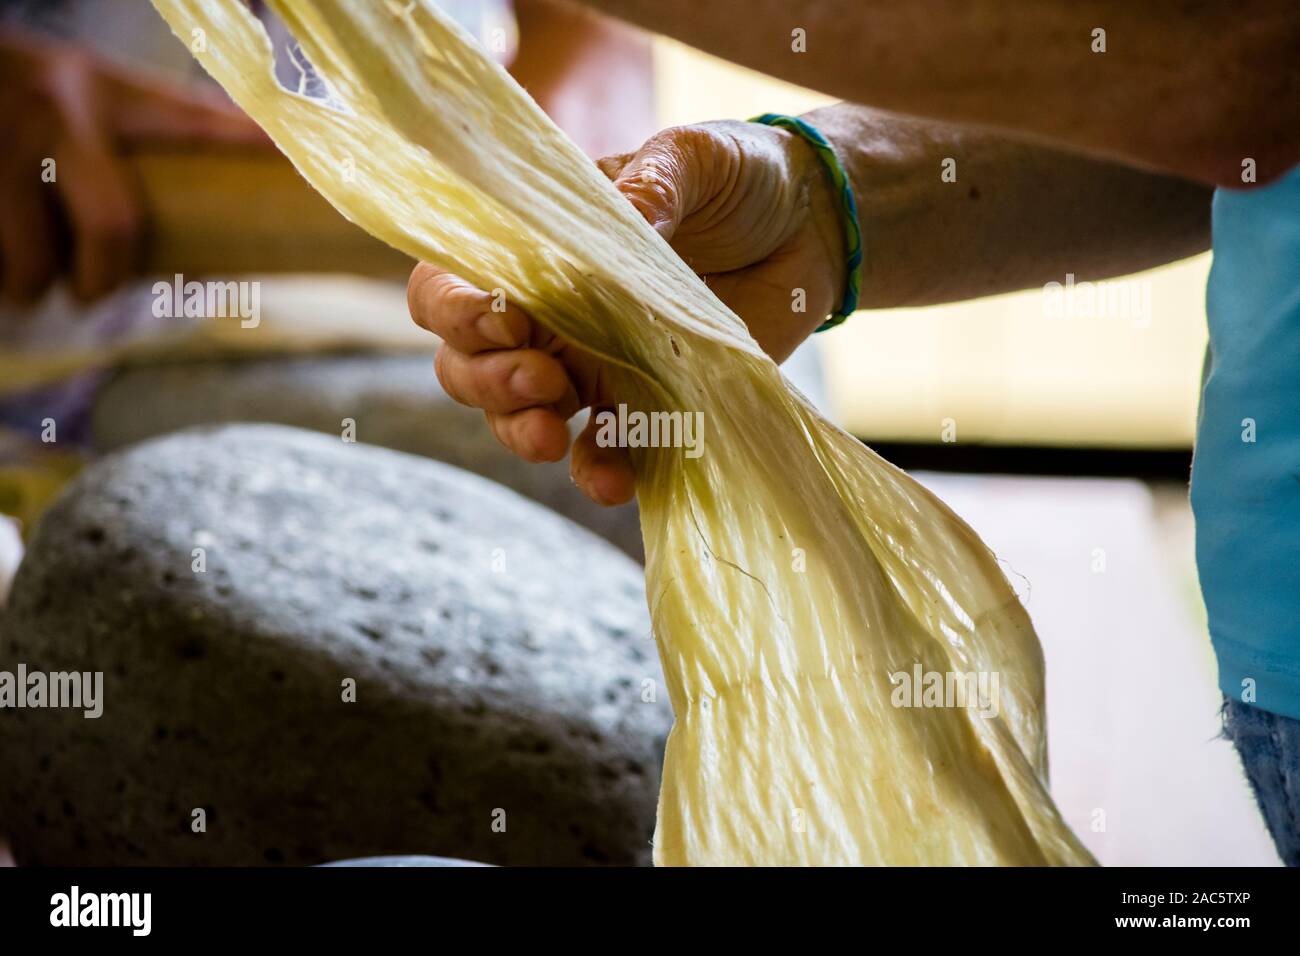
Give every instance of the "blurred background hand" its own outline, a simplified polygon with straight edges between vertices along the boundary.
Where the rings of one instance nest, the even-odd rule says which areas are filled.
[[[134,147],[148,142],[270,146],[258,126],[216,92],[206,97],[98,59],[81,47],[36,39],[23,34],[0,32],[0,127],[4,140],[0,169],[0,296],[11,302],[27,305],[39,299],[58,278],[67,277],[75,297],[85,302],[103,296],[124,282],[137,266],[145,225],[126,156]]]

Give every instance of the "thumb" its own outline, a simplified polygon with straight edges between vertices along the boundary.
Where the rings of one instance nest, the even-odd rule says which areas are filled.
[[[685,200],[692,194],[693,170],[678,129],[671,129],[658,134],[650,140],[623,165],[614,179],[614,183],[653,228],[667,241],[671,241],[683,219],[689,212]]]

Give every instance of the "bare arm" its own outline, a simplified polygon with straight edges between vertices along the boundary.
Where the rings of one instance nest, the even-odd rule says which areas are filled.
[[[1207,186],[987,133],[903,117],[849,104],[837,104],[805,116],[829,138],[849,172],[860,211],[866,250],[862,287],[864,308],[910,306],[959,300],[1042,285],[1073,272],[1080,280],[1127,274],[1198,253],[1209,247],[1211,190]]]
[[[1254,158],[1263,183],[1300,161],[1300,4],[1292,0],[856,0],[581,0],[589,5],[744,65],[852,101],[914,115],[995,128],[1077,150],[1220,185],[1242,186],[1242,161]],[[1105,52],[1094,52],[1098,30],[1105,30]]]
[[[928,304],[1008,291],[1065,279],[1068,272],[1085,279],[1125,273],[1194,253],[1208,245],[1209,188],[984,133],[974,133],[843,104],[809,114],[843,157],[860,202],[865,235],[864,306],[875,307]],[[726,121],[663,130],[634,153],[603,159],[601,167],[653,227],[745,322],[761,347],[780,362],[842,301],[846,275],[846,251],[838,196],[817,154],[801,137],[760,124]],[[442,337],[436,369],[444,388],[455,400],[484,409],[498,439],[528,461],[560,460],[572,444],[572,473],[579,486],[598,503],[621,503],[634,493],[634,474],[625,453],[600,447],[592,425],[573,443],[565,421],[577,408],[616,403],[598,357],[564,345],[520,310],[508,308],[496,324],[483,323],[488,294],[424,262],[413,273],[407,293],[414,321]],[[940,176],[943,158],[957,159],[955,183]]]
[[[516,6],[521,38],[519,52],[510,70],[552,118],[593,158],[632,149],[656,129],[653,89],[653,63],[649,38],[635,29],[585,10],[547,0],[519,0]]]

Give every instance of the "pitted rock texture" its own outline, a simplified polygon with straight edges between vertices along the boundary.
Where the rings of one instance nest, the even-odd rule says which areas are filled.
[[[0,670],[103,671],[103,717],[56,709],[0,710],[0,813],[20,863],[64,865],[302,864],[390,854],[429,854],[497,864],[627,864],[648,862],[662,748],[672,718],[647,619],[641,569],[595,535],[497,485],[443,464],[298,430],[256,425],[185,431],[103,459],[75,481],[38,526],[0,622]],[[204,811],[206,832],[194,832],[197,808]]]
[[[91,430],[96,448],[107,451],[196,425],[259,422],[283,424],[334,435],[342,434],[344,418],[354,421],[356,440],[439,460],[487,477],[543,504],[599,534],[640,562],[644,555],[636,504],[607,509],[591,502],[570,483],[568,462],[540,464],[526,463],[503,448],[491,434],[480,411],[456,404],[441,388],[433,371],[432,354],[413,356],[366,355],[293,357],[232,361],[209,361],[145,366],[123,370],[100,390],[93,413]],[[811,340],[786,361],[781,370],[823,411],[829,407],[819,356]]]
[[[98,393],[91,428],[96,449],[109,451],[195,425],[247,422],[275,423],[341,436],[346,418],[354,423],[353,437],[358,441],[443,461],[505,485],[598,533],[640,562],[643,552],[638,514],[634,503],[614,508],[600,507],[582,495],[569,479],[569,462],[534,464],[522,460],[500,445],[485,423],[482,412],[456,403],[440,388],[429,356],[385,356],[283,357],[245,361],[212,361],[137,367],[120,372]]]

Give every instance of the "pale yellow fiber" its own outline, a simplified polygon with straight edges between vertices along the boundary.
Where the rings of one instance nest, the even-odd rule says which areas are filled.
[[[272,77],[272,51],[261,26],[238,0],[155,0],[155,4],[207,69],[270,134],[308,180],[350,219],[389,244],[505,294],[557,333],[615,362],[618,391],[632,409],[704,413],[703,455],[689,458],[681,449],[645,449],[635,453],[647,562],[647,594],[676,721],[668,746],[654,850],[659,864],[1081,864],[1092,860],[1060,817],[1046,789],[1042,655],[1030,622],[987,547],[933,495],[817,414],[784,380],[747,331],[503,70],[427,1],[330,0],[272,2],[334,94],[332,106],[284,91]],[[919,666],[923,674],[996,675],[994,706],[894,707],[895,676]]]

